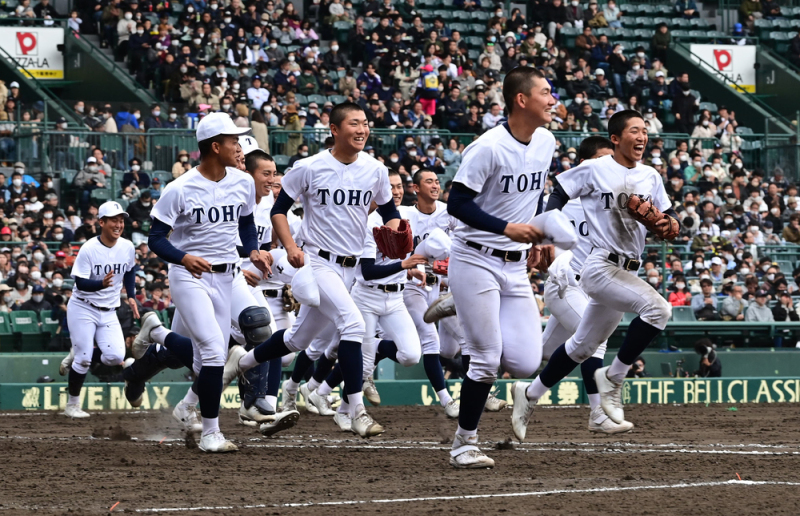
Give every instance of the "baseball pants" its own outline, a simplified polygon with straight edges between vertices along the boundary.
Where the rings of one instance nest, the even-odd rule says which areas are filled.
[[[629,271],[607,260],[608,251],[595,248],[587,259],[581,272],[581,286],[590,299],[582,319],[575,333],[566,343],[567,354],[577,362],[582,362],[593,355],[615,330],[625,312],[637,313],[643,321],[663,331],[671,314],[671,305],[648,283],[637,277],[636,271]]]
[[[466,345],[466,338],[458,316],[450,316],[439,320],[439,326],[440,354],[446,358],[454,358],[460,349],[462,354],[469,355]]]
[[[343,340],[361,343],[364,337],[364,320],[350,295],[349,288],[353,282],[356,268],[346,267],[326,260],[309,251],[309,263],[305,265],[313,268],[320,295],[320,305],[316,307],[302,306],[294,325],[284,335],[284,343],[289,350],[297,352],[307,348],[315,338],[331,321]]]
[[[473,381],[492,384],[496,379],[500,365],[514,377],[527,378],[537,370],[541,362],[542,348],[540,317],[527,274],[525,259],[518,262],[506,262],[485,252],[472,249],[454,239],[449,268],[450,287],[465,336],[471,359],[468,375]]]
[[[319,359],[324,355],[330,360],[335,361],[338,357],[338,346],[341,338],[333,324],[329,322],[320,332],[318,336],[314,338],[306,350],[306,355],[310,360],[315,361]]]
[[[544,296],[545,304],[551,313],[542,336],[543,344],[543,359],[547,361],[556,349],[574,335],[583,317],[589,302],[589,298],[580,287],[570,285],[566,288],[563,299],[558,296],[558,286],[548,279],[545,283],[544,290]],[[608,342],[603,341],[592,356],[603,360]]]
[[[438,299],[439,295],[439,285],[432,286],[432,290],[428,291],[421,286],[411,285],[407,284],[403,294],[403,299],[409,314],[413,322],[417,332],[423,354],[440,354],[440,341],[436,326],[432,323],[425,323],[423,319],[424,313],[432,303]]]
[[[177,309],[173,323],[173,330],[192,339],[194,352],[193,363],[194,372],[199,374],[201,366],[224,366],[226,362],[231,324],[231,298],[235,272],[221,273],[203,273],[200,278],[195,278],[183,267],[171,266],[169,270],[170,288]],[[248,298],[252,298],[248,291]]]
[[[386,337],[394,342],[397,348],[397,359],[400,364],[407,367],[419,363],[421,356],[421,344],[412,318],[406,308],[402,292],[384,292],[375,288],[371,288],[361,283],[356,283],[352,290],[352,296],[365,321],[365,338],[362,346],[363,362],[363,377],[367,378],[372,376],[376,354],[375,337],[379,324]]]
[[[72,368],[76,373],[86,374],[90,367],[94,349],[95,339],[102,354],[101,359],[102,364],[111,366],[121,364],[125,357],[125,340],[115,310],[102,311],[79,299],[73,295],[69,303],[67,313],[67,321],[71,336],[72,345],[75,353]]]

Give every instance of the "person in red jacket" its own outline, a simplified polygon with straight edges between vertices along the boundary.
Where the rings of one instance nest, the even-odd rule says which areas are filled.
[[[691,294],[684,277],[677,274],[674,278],[674,283],[670,288],[670,293],[668,297],[668,302],[673,306],[689,306],[691,303]]]

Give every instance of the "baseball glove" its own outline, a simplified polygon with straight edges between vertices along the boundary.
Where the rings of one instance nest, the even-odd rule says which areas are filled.
[[[387,226],[377,227],[373,228],[373,234],[378,250],[386,257],[392,259],[404,259],[413,249],[413,238],[410,226],[408,220],[401,220],[397,231],[394,230]]]
[[[447,276],[448,274],[449,262],[449,258],[446,259],[434,261],[433,268],[433,272],[438,275]]]
[[[677,220],[670,216],[663,213],[650,202],[636,195],[631,195],[628,200],[627,209],[630,215],[639,222],[645,226],[647,230],[664,240],[671,240],[677,237],[679,233],[679,225]],[[656,226],[661,220],[667,220],[668,224]]]
[[[295,312],[300,309],[300,305],[294,298],[291,290],[291,286],[287,284],[284,286],[282,295],[283,309],[286,312]]]

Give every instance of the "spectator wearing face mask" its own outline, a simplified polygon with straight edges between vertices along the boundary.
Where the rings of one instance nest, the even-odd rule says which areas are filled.
[[[20,306],[31,298],[31,288],[28,281],[28,277],[27,273],[23,274],[21,273],[16,275],[11,281],[13,285],[13,289],[10,293],[10,302],[9,307],[13,310],[19,310],[19,306]],[[26,266],[24,270],[28,270]]]
[[[668,302],[673,306],[690,306],[692,295],[686,284],[685,278],[681,275],[676,275],[675,278],[674,285],[668,289],[671,291],[668,297]]]
[[[692,297],[691,306],[695,314],[696,319],[702,321],[710,321],[719,320],[719,315],[717,309],[717,296],[714,295],[713,283],[708,277],[700,280],[701,294]]]
[[[131,203],[126,210],[129,216],[130,226],[134,233],[147,234],[149,230],[150,213],[152,209],[152,197],[149,190],[145,190],[141,195],[139,199]]]
[[[694,237],[690,249],[694,252],[700,250],[707,252],[712,251],[714,247],[711,241],[711,229],[709,225],[705,223],[700,225],[698,232]]]
[[[767,292],[763,290],[758,290],[755,294],[755,300],[751,302],[745,315],[745,321],[752,322],[774,322],[774,315],[767,305],[768,297]]]
[[[4,284],[0,284],[0,312],[4,312],[6,313],[11,311],[13,306],[13,302],[11,296],[12,288],[8,285]]]
[[[778,245],[782,244],[779,234],[775,233],[773,222],[767,219],[763,224],[764,228],[763,233],[764,241],[765,245]]]
[[[189,163],[190,159],[189,153],[185,150],[181,149],[178,153],[177,159],[172,168],[172,174],[173,178],[177,178],[181,176],[185,171],[184,164]]]
[[[97,160],[94,156],[90,156],[87,160],[86,165],[82,170],[77,173],[73,181],[74,186],[81,191],[81,203],[82,211],[86,211],[89,202],[91,191],[97,188],[105,188],[105,176],[99,170]]]
[[[33,311],[40,315],[43,310],[51,310],[51,305],[48,301],[44,299],[44,288],[40,285],[36,285],[31,288],[31,294],[30,298],[19,306],[18,310],[29,311]]]
[[[789,218],[789,223],[783,228],[782,235],[783,239],[788,243],[796,244],[800,245],[800,214],[794,213]]]
[[[302,144],[298,146],[297,153],[291,157],[288,163],[288,167],[291,168],[297,160],[303,159],[309,156],[309,148],[307,144]]]
[[[123,188],[129,185],[134,184],[141,190],[149,188],[151,181],[149,175],[145,172],[141,170],[141,162],[138,158],[134,158],[129,161],[130,170],[123,175],[122,184]]]
[[[657,269],[653,268],[647,272],[647,281],[655,290],[660,290],[661,286],[661,281],[662,279],[660,274]]]
[[[30,196],[30,186],[23,181],[23,174],[24,168],[16,167],[11,177],[11,184],[8,188],[10,198],[17,198],[25,200]]]

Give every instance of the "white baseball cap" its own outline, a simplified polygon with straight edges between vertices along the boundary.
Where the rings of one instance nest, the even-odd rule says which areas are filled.
[[[16,81],[12,81],[10,85],[9,84],[9,88],[19,88],[19,83]]]
[[[246,135],[248,136],[239,136],[239,143],[245,156],[255,151],[259,151],[264,152],[264,151],[260,149],[257,142],[253,136]]]
[[[107,201],[100,206],[98,210],[98,219],[101,219],[105,217],[114,217],[121,214],[127,217],[129,216],[118,202],[114,201]]]
[[[196,132],[197,141],[200,142],[219,135],[241,135],[250,131],[250,128],[241,128],[236,126],[228,114],[219,112],[217,113],[212,113],[204,117],[198,124]]]

